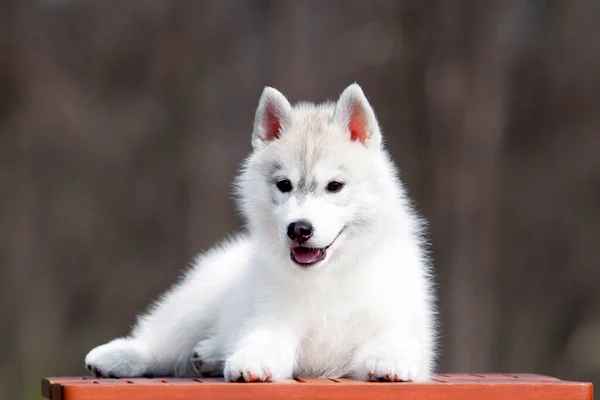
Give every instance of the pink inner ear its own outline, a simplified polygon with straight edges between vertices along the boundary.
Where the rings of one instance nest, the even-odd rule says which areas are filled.
[[[366,124],[361,114],[355,110],[354,110],[348,126],[351,134],[351,141],[359,141],[363,144],[365,144],[368,137],[368,133],[366,130]]]
[[[279,138],[280,134],[281,126],[279,118],[273,113],[269,112],[267,115],[267,133],[265,139],[266,141],[270,141]]]

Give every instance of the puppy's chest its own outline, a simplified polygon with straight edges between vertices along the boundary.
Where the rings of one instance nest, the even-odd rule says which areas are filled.
[[[302,333],[297,355],[297,374],[303,376],[323,376],[332,377],[345,375],[349,372],[352,359],[356,349],[364,342],[368,329],[363,313],[343,309],[331,310],[324,308],[314,312],[306,322]]]

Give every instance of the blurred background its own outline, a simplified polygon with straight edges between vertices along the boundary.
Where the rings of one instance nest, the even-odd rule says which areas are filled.
[[[429,220],[439,285],[442,350],[439,370],[447,372],[533,372],[600,383],[600,109],[600,2],[593,0],[563,1],[523,0],[489,1],[333,1],[3,0],[0,15],[0,399],[39,398],[40,376],[86,374],[82,359],[90,348],[126,333],[140,311],[175,280],[194,255],[241,226],[230,199],[231,182],[243,157],[249,152],[253,115],[263,86],[272,84],[293,100],[334,100],[349,83],[359,82],[376,110],[390,149],[417,207]]]

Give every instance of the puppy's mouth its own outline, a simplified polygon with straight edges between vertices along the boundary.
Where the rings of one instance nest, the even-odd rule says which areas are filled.
[[[322,248],[318,248],[306,247],[301,245],[294,247],[292,247],[291,251],[290,256],[293,262],[304,267],[309,267],[314,265],[325,259],[327,254],[327,250],[333,245],[343,231],[343,228],[334,239],[328,246]]]
[[[303,266],[310,266],[315,264],[325,259],[326,255],[326,248],[318,248],[298,247],[294,247],[291,251],[291,258],[294,262]]]

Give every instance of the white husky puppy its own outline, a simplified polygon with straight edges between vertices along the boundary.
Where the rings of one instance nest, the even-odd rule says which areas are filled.
[[[95,348],[84,358],[87,366],[95,375],[115,377],[221,375],[228,381],[254,381],[277,380],[293,377],[351,377],[368,380],[411,381],[429,379],[435,364],[435,324],[434,301],[420,218],[414,213],[393,164],[383,146],[380,129],[373,110],[358,84],[347,86],[336,103],[291,105],[281,92],[269,87],[264,89],[256,113],[252,138],[253,149],[235,183],[239,208],[245,218],[247,233],[229,240],[197,258],[187,273],[144,315],[140,316],[131,334]]]

